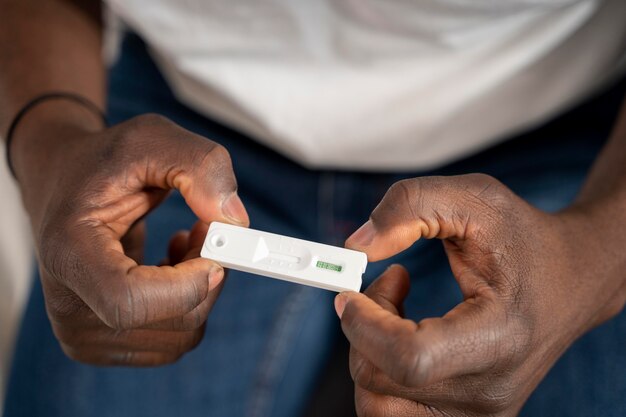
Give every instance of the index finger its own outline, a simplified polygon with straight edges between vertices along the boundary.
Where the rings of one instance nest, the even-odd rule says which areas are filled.
[[[229,153],[222,145],[182,128],[164,117],[156,115],[143,115],[114,127],[115,134],[118,139],[114,142],[115,152],[124,153],[125,169],[103,174],[111,176],[121,176],[124,186],[132,191],[138,192],[148,187],[155,187],[163,189],[178,189],[193,212],[206,223],[216,220],[248,226],[249,220],[246,210],[237,194],[237,183]]]
[[[513,340],[507,338],[509,329],[505,326],[498,326],[502,316],[487,303],[477,302],[464,302],[443,317],[423,320],[418,323],[400,317],[384,308],[363,294],[355,293],[343,293],[345,306],[341,316],[342,328],[351,345],[376,367],[402,386],[423,386],[451,377],[480,371],[491,366],[498,357],[496,349],[510,347]]]
[[[375,261],[388,258],[410,247],[416,241],[423,238],[455,239],[460,240],[473,239],[484,229],[492,228],[501,221],[502,213],[495,202],[513,198],[513,194],[495,179],[482,174],[472,174],[453,177],[428,177],[414,178],[397,182],[387,192],[366,223],[347,239],[345,247],[366,252],[370,261]]]
[[[173,266],[149,266],[139,265],[124,254],[120,243],[105,226],[94,226],[82,225],[73,232],[77,244],[66,258],[65,270],[69,276],[64,280],[65,284],[83,300],[106,325],[118,329],[126,329],[143,327],[149,324],[184,315],[193,310],[204,301],[223,279],[224,270],[217,264],[204,258],[190,259]]]

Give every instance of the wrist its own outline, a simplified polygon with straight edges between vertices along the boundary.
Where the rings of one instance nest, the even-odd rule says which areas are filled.
[[[68,152],[72,146],[72,140],[102,130],[104,123],[102,116],[94,111],[95,107],[89,108],[77,101],[59,96],[39,103],[27,109],[16,122],[7,149],[14,175],[21,185],[38,172],[48,176],[52,174],[56,165]]]
[[[104,122],[100,116],[76,101],[56,99],[42,102],[28,109],[15,126],[11,142],[7,144],[7,155],[10,159],[14,175],[17,180],[24,206],[30,218],[32,227],[36,230],[44,213],[49,209],[48,205],[55,193],[63,172],[69,170],[72,165],[81,160],[80,151],[83,146],[89,146],[89,138],[85,137],[103,129]]]
[[[626,245],[626,221],[621,203],[615,206],[611,200],[603,199],[576,203],[556,215],[561,225],[561,233],[573,275],[578,275],[580,288],[583,292],[584,303],[592,312],[590,320],[583,329],[583,333],[609,320],[621,312],[626,302],[626,276],[623,271],[626,264],[626,253],[623,249]]]

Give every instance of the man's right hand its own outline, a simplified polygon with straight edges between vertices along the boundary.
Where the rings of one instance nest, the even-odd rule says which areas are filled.
[[[141,116],[108,129],[84,128],[80,124],[48,123],[50,113],[76,104],[56,102],[39,106],[26,116],[16,131],[12,154],[25,205],[31,220],[48,314],[55,334],[66,354],[76,360],[92,364],[146,366],[170,363],[197,345],[202,338],[205,321],[222,285],[224,269],[211,261],[197,257],[208,223],[215,220],[243,225],[248,225],[248,216],[236,192],[236,182],[228,152],[220,145],[181,128],[163,117],[151,115]],[[170,265],[154,266],[141,265],[143,231],[142,218],[166,197],[170,189],[178,189],[200,221],[190,235],[176,235],[170,245]],[[76,115],[81,110],[70,108]]]

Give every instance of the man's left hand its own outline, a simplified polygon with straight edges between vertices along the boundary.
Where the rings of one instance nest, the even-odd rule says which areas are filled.
[[[350,369],[355,382],[357,411],[360,417],[447,416],[514,416],[560,355],[582,334],[619,313],[624,305],[624,292],[620,281],[613,276],[615,271],[602,269],[603,240],[594,235],[593,225],[584,222],[584,212],[576,209],[551,215],[533,208],[496,180],[484,175],[406,179],[392,186],[367,223],[346,242],[347,247],[366,252],[370,261],[385,259],[406,249],[420,238],[442,238],[451,268],[464,296],[464,301],[442,317],[425,319],[417,323],[402,317],[402,303],[409,290],[408,273],[399,266],[392,267],[362,294],[349,292],[338,295],[335,302],[344,332],[351,344]]]

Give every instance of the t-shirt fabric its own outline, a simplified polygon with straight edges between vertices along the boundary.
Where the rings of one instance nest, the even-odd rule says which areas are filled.
[[[543,122],[590,93],[619,70],[626,46],[626,0],[236,0],[106,0],[112,12],[146,40],[155,59],[178,98],[196,110],[235,127],[307,167],[392,170],[431,168],[485,148],[515,133]]]

